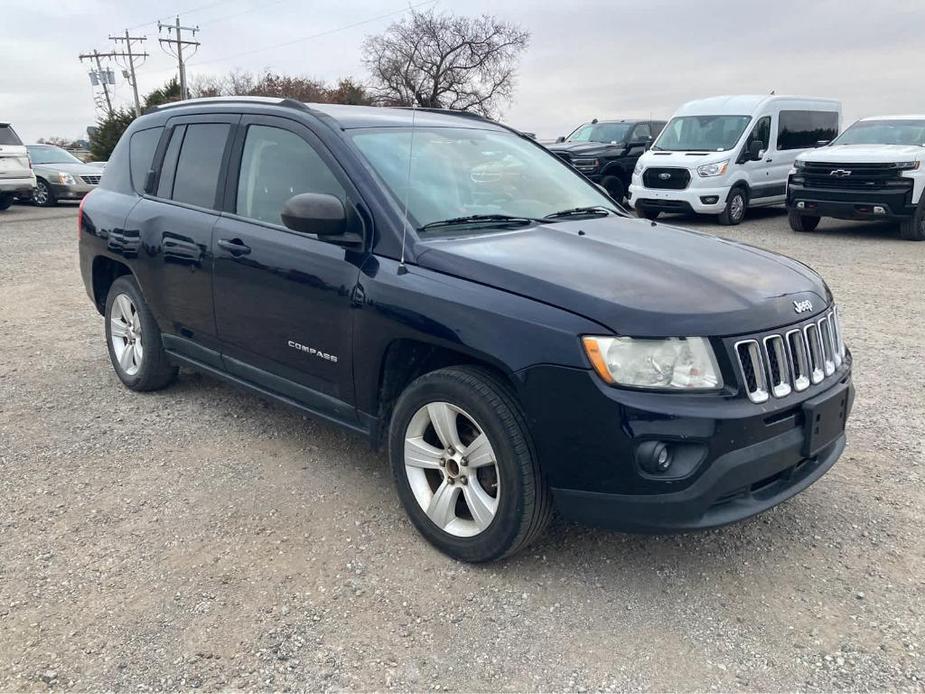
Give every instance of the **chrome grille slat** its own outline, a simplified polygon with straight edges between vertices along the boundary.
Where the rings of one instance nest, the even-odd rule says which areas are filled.
[[[747,395],[752,402],[759,403],[767,401],[770,397],[783,398],[794,392],[801,392],[835,374],[845,362],[846,352],[836,307],[832,308],[826,312],[805,323],[800,324],[784,332],[742,339],[734,343],[733,347]]]

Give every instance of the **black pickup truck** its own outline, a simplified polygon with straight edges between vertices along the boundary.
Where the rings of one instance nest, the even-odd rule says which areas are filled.
[[[568,136],[559,137],[556,143],[549,145],[549,149],[591,180],[604,188],[612,198],[619,202],[624,200],[638,159],[649,147],[665,126],[665,121],[639,120],[617,120],[599,121],[595,119],[578,127]]]
[[[802,491],[825,473],[842,453],[852,394],[850,363],[832,296],[823,280],[803,264],[765,251],[628,216],[594,185],[535,142],[495,122],[449,112],[308,104],[278,99],[205,99],[164,106],[134,121],[116,147],[98,189],[84,199],[79,217],[80,266],[89,297],[105,319],[105,339],[116,375],[137,392],[164,388],[185,365],[334,423],[387,447],[398,495],[414,525],[436,547],[462,561],[487,561],[511,554],[541,534],[554,508],[568,518],[635,531],[654,532],[713,527],[752,516]]]

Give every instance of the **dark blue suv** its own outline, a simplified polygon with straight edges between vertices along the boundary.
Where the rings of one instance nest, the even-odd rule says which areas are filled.
[[[541,533],[555,508],[567,518],[634,531],[652,532],[713,527],[752,516],[804,490],[832,466],[845,447],[844,427],[852,402],[850,364],[833,299],[823,280],[806,266],[766,251],[630,217],[597,187],[535,142],[499,124],[469,115],[433,111],[305,104],[279,99],[204,99],[161,107],[135,121],[115,149],[98,190],[85,199],[80,216],[80,264],[87,291],[105,321],[106,342],[117,376],[133,391],[160,389],[176,378],[178,366],[192,367],[348,428],[388,448],[398,494],[416,528],[443,552],[466,561],[494,560],[517,551]]]

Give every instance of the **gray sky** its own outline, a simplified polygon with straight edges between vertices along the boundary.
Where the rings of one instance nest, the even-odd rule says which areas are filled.
[[[463,14],[487,12],[518,23],[531,32],[531,43],[521,62],[515,100],[505,109],[504,120],[515,127],[552,138],[593,117],[669,116],[680,103],[698,97],[736,93],[793,93],[842,99],[846,120],[880,113],[925,112],[922,65],[925,60],[925,0],[645,0],[641,2],[541,0],[437,0],[436,8]],[[4,24],[0,30],[0,120],[10,120],[26,141],[52,136],[81,137],[96,118],[87,71],[76,56],[91,49],[110,50],[108,35],[132,27],[133,33],[147,34],[150,57],[138,75],[141,92],[150,91],[177,73],[175,63],[158,47],[155,20],[180,12],[184,24],[200,24],[201,49],[189,64],[190,75],[223,73],[235,68],[258,72],[265,68],[330,80],[343,76],[366,79],[359,48],[364,36],[381,31],[408,6],[407,0],[339,0],[333,3],[302,0],[55,0],[0,0]],[[131,88],[121,78],[114,91],[118,103],[130,104]]]

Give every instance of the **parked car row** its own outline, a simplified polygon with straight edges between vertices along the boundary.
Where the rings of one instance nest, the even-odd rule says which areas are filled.
[[[751,208],[786,204],[793,231],[813,231],[824,216],[846,219],[892,219],[898,221],[903,239],[925,240],[925,115],[863,118],[839,135],[842,104],[830,99],[772,95],[718,96],[683,104],[666,124],[659,121],[591,121],[548,148],[605,189],[616,201],[625,202],[641,216],[652,220],[665,212],[715,214],[722,225],[739,224]]]
[[[62,148],[46,144],[24,145],[10,123],[0,123],[0,210],[6,210],[15,200],[29,201],[40,207],[55,205],[59,200],[80,200],[100,183],[104,163],[85,163]]]

